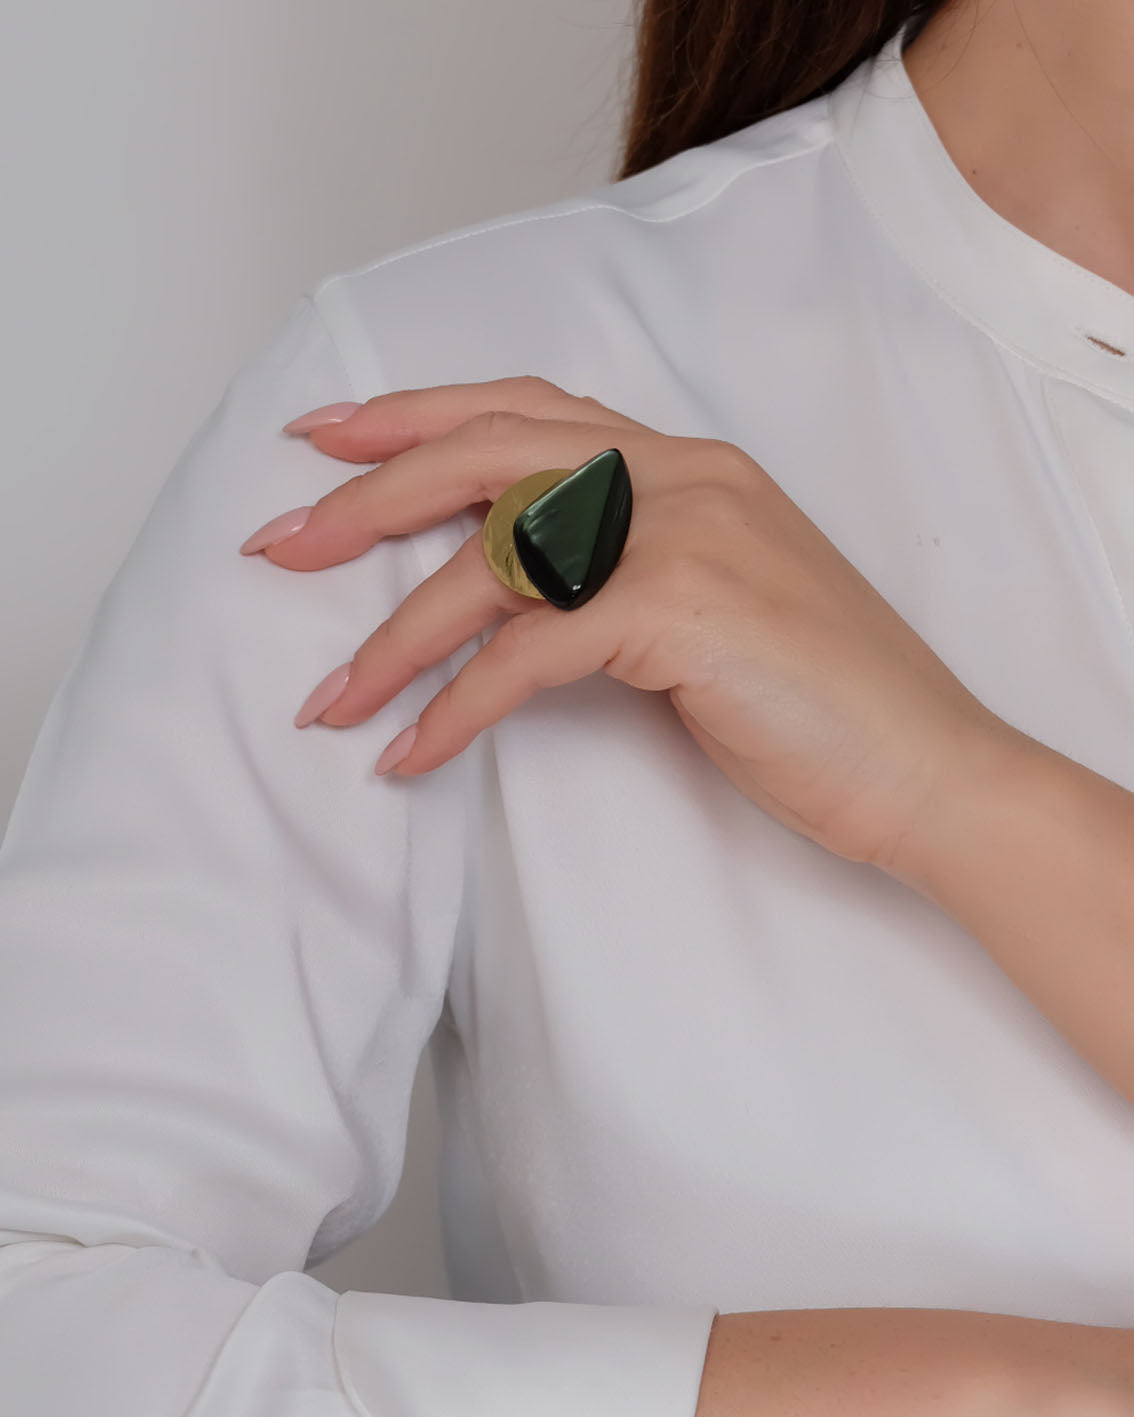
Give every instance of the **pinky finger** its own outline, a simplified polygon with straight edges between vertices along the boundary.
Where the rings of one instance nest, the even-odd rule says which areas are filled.
[[[384,766],[383,771],[393,768],[400,776],[428,772],[455,757],[485,729],[528,700],[539,689],[578,680],[603,667],[618,649],[612,641],[607,615],[588,616],[581,610],[566,612],[547,606],[536,610],[522,612],[503,622],[488,641],[427,704],[416,722],[413,736],[408,728],[398,737],[413,738],[408,754]],[[380,765],[399,739],[394,739],[378,760]]]

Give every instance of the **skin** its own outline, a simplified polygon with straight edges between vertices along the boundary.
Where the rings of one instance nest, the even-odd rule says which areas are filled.
[[[1134,295],[1134,6],[1127,0],[965,0],[944,6],[906,50],[903,59],[912,84],[953,161],[977,195],[1009,222],[1065,257]]]
[[[709,642],[704,633],[662,637],[629,634],[637,618],[628,609],[616,633],[616,600],[605,587],[593,643],[579,646],[575,676],[604,667],[642,688],[668,688],[685,725],[717,766],[760,807],[840,855],[883,864],[885,844],[932,796],[933,773],[920,770],[964,723],[966,745],[997,742],[997,728],[958,685],[761,477],[756,463],[742,469],[708,444],[697,475],[718,490],[702,503],[710,520],[720,492],[751,499],[739,524],[756,527],[778,518],[773,545],[797,551],[766,586],[732,576],[722,591],[760,612],[765,631],[776,623],[766,607],[790,585],[797,587],[797,612],[777,645],[739,643],[735,661],[763,674],[744,695],[696,699],[696,654]],[[953,0],[930,21],[903,56],[912,83],[955,165],[981,198],[1016,227],[1083,267],[1134,295],[1134,2],[1128,0]],[[710,1337],[695,1417],[1126,1417],[1134,1417],[1134,1331],[970,1311],[875,1308],[730,1313],[717,1316]],[[690,526],[682,489],[666,487],[667,441],[592,401],[584,408],[561,390],[524,384],[396,393],[368,402],[361,416],[302,430],[320,451],[348,461],[385,463],[320,500],[300,533],[267,546],[268,557],[283,568],[311,570],[352,558],[381,538],[499,495],[476,466],[513,467],[509,481],[538,466],[574,466],[620,438],[633,465],[658,469],[643,498],[659,545],[667,524]],[[497,614],[541,613],[502,594],[473,545],[432,595],[426,583],[358,652],[348,692],[320,717],[342,728],[367,718],[457,634],[452,606],[466,605],[463,639]],[[844,775],[840,801],[818,801],[813,786],[830,781],[836,733],[823,737],[814,726],[826,686],[801,674],[829,657],[793,654],[801,635],[816,651],[824,622],[843,604],[854,604],[853,632],[829,687],[876,684],[875,662],[895,667],[911,652],[935,684],[935,703],[949,712],[914,712],[906,722],[949,724],[886,758],[864,729],[872,717],[846,693],[830,721],[857,726],[845,763],[869,762],[868,782],[890,781],[884,803],[870,800]],[[425,711],[408,771],[427,771],[462,749],[478,730],[562,670],[565,624],[547,617],[562,641],[538,677],[510,670],[501,639],[494,667],[458,712],[458,696]],[[491,409],[512,409],[513,420],[492,433],[488,459],[465,421]],[[878,709],[914,693],[915,678],[898,675]],[[738,545],[736,566],[764,563]],[[541,640],[533,617],[528,654]],[[720,617],[721,633],[738,618]]]
[[[911,82],[953,161],[979,196],[1010,223],[1069,259],[1134,295],[1134,5],[1124,0],[966,0],[947,5],[932,18],[902,56]],[[956,1311],[875,1309],[723,1314],[714,1321],[696,1417],[964,1417],[1039,1417],[1117,1417],[1134,1412],[1134,1343],[1131,1331]]]
[[[433,770],[535,693],[601,671],[638,689],[667,693],[689,734],[723,774],[761,809],[833,853],[855,861],[887,861],[961,769],[978,776],[1021,736],[979,702],[755,460],[731,443],[664,435],[596,402],[534,377],[389,392],[371,399],[348,420],[311,436],[322,449],[353,460],[382,462],[322,497],[297,531],[284,513],[285,538],[260,546],[261,530],[242,549],[294,570],[314,570],[358,556],[382,538],[429,526],[470,505],[493,501],[532,468],[577,467],[607,447],[617,445],[634,471],[633,515],[623,554],[600,594],[569,613],[504,587],[487,564],[478,530],[448,563],[416,587],[355,653],[346,689],[319,716],[323,723],[344,728],[372,716],[420,672],[507,615],[490,640],[421,712],[412,749],[395,767],[400,776]]]

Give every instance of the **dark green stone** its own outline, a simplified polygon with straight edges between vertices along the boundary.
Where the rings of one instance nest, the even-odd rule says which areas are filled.
[[[589,600],[606,581],[622,553],[629,526],[632,501],[630,478],[621,452],[612,448],[598,454],[533,502],[514,520],[513,531],[519,562],[534,585],[549,602],[562,609],[574,609]]]

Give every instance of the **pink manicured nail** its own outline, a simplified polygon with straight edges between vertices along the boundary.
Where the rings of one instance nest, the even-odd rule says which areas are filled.
[[[314,689],[299,710],[295,719],[295,727],[300,728],[306,727],[315,720],[340,698],[346,687],[353,662],[348,661],[330,672]]]
[[[252,534],[240,548],[241,554],[252,554],[298,533],[306,523],[312,510],[312,506],[293,508],[271,520]]]
[[[416,721],[396,736],[385,748],[377,761],[374,771],[377,775],[382,775],[402,762],[410,754],[416,739],[418,727]]]
[[[282,430],[286,434],[297,435],[307,433],[317,428],[344,421],[360,408],[362,404],[355,402],[341,402],[335,404],[324,406],[300,416],[285,425]]]

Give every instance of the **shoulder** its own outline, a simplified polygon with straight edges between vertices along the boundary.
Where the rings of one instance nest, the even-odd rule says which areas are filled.
[[[357,268],[328,276],[323,285],[344,281],[359,287],[389,278],[382,274],[397,266],[397,278],[441,274],[467,257],[489,267],[494,259],[577,240],[581,231],[631,229],[642,224],[679,222],[714,205],[739,178],[759,181],[762,174],[790,182],[801,162],[833,140],[826,96],[755,123],[713,142],[685,150],[634,176],[594,186],[580,193],[542,206],[508,212],[481,222],[455,228],[404,247]]]
[[[716,254],[735,231],[743,241],[772,237],[772,251],[800,220],[800,203],[812,200],[815,164],[833,143],[828,98],[824,95],[707,144],[687,149],[630,178],[599,184],[564,199],[449,230],[391,252],[364,265],[326,276],[311,297],[345,351],[348,364],[372,366],[361,375],[368,388],[384,382],[375,359],[400,360],[425,326],[479,339],[509,360],[532,363],[522,332],[538,327],[547,341],[580,328],[580,316],[589,312],[596,328],[629,303],[648,306],[675,279],[697,283],[699,268],[713,266]],[[460,355],[450,373],[444,352],[434,348],[422,373],[418,360],[385,372],[404,388],[416,378],[429,383],[464,377],[468,356]]]

